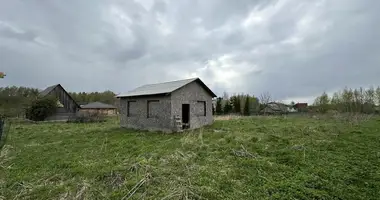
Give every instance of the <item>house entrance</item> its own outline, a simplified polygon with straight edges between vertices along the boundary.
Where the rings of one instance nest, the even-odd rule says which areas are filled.
[[[190,126],[190,104],[182,104],[182,119],[183,129],[189,128]]]

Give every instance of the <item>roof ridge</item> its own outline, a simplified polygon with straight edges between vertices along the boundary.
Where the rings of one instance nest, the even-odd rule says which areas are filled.
[[[160,82],[155,83],[145,84],[133,89],[134,90],[128,91],[130,92],[137,91],[135,90],[140,90],[145,91],[144,89],[142,90],[142,88],[150,86],[161,85],[173,83],[180,82],[188,81],[192,80],[193,81],[199,79],[198,77],[196,78],[180,79],[172,81]]]
[[[198,79],[198,77],[196,78],[181,79],[180,79],[169,81],[162,82],[150,83],[140,86],[140,87],[149,85],[153,85],[164,84],[170,83],[183,81],[194,80]]]
[[[55,85],[51,85],[47,87],[38,93],[41,95],[44,96],[48,94],[55,88],[61,84],[53,84]]]

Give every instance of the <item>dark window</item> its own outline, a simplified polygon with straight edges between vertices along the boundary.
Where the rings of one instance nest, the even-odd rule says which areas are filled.
[[[136,113],[134,112],[135,108],[136,101],[128,101],[127,104],[127,117],[130,117],[135,115]]]
[[[198,116],[206,116],[206,101],[197,101],[197,108],[198,110],[197,109]]]
[[[148,100],[147,103],[147,118],[158,118],[159,112],[159,100]]]

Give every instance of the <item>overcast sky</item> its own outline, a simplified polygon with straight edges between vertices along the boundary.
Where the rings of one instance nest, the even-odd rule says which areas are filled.
[[[0,71],[4,71],[7,75],[5,79],[0,80],[0,86],[16,85],[42,88],[59,83],[69,91],[98,91],[111,90],[117,93],[128,91],[142,84],[196,77],[200,77],[207,85],[219,95],[224,92],[242,92],[258,95],[263,92],[269,92],[276,99],[301,101],[308,100],[324,91],[330,92],[347,86],[352,87],[380,85],[380,1],[374,0],[208,0],[117,0],[110,1],[97,0],[0,0]]]

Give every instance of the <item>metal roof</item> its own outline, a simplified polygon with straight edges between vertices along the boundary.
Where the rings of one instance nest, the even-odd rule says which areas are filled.
[[[269,102],[263,110],[265,110],[267,113],[269,109],[270,110],[277,112],[279,111],[283,112],[286,112],[288,107],[284,104],[275,102],[270,102],[270,104]]]
[[[112,105],[103,103],[101,102],[94,102],[84,105],[82,105],[81,108],[88,109],[116,109],[116,107]]]
[[[40,96],[43,97],[49,95],[55,88],[59,86],[67,95],[68,96],[69,96],[76,105],[77,107],[81,107],[80,106],[71,96],[62,86],[63,85],[57,84],[53,85],[48,87],[44,90],[39,93]]]
[[[57,85],[50,86],[48,87],[44,90],[39,93],[41,96],[45,96],[49,94],[50,92],[54,90],[54,88],[58,86],[60,84],[55,84]]]
[[[202,85],[211,95],[212,97],[216,97],[216,95],[198,78],[190,78],[192,79],[188,79],[173,81],[154,84],[149,84],[141,86],[135,89],[124,94],[117,95],[117,97],[124,97],[141,96],[152,95],[167,94],[171,93],[180,88],[192,82],[196,81]]]

